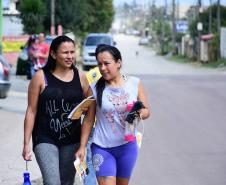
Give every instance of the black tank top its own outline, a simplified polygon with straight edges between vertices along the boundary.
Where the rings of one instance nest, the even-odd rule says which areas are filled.
[[[57,146],[61,146],[78,143],[80,142],[81,128],[81,120],[70,121],[67,117],[70,112],[76,105],[82,101],[83,97],[83,92],[79,76],[77,69],[74,69],[74,75],[73,80],[69,82],[65,82],[55,77],[52,73],[48,71],[44,71],[46,86],[43,92],[39,96],[38,103],[38,107],[36,116],[35,123],[32,135],[33,143],[33,148],[40,143],[49,143],[53,144]]]

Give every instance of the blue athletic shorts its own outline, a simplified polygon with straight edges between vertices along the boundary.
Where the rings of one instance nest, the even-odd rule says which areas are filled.
[[[129,179],[132,173],[133,168],[134,168],[138,153],[138,150],[136,141],[132,141],[134,142],[129,142],[126,144],[120,146],[109,148],[103,148],[93,143],[91,147],[92,153],[92,155],[93,165],[96,172],[96,176],[98,177],[103,176],[112,176],[121,178],[125,178]]]

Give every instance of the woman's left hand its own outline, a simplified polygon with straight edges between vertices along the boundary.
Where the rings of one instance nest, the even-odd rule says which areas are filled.
[[[146,119],[149,115],[149,113],[147,109],[145,108],[143,108],[138,111],[139,115],[139,118],[143,120],[144,119]]]
[[[88,110],[88,107],[82,107],[81,110],[83,113],[83,115],[87,115],[86,114]]]

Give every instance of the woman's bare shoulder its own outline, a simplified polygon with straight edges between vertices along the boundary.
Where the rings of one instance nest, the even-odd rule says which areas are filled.
[[[79,74],[79,76],[82,84],[83,83],[88,84],[88,82],[85,72],[84,72],[80,70],[78,70]]]
[[[43,87],[45,86],[44,75],[44,74],[43,70],[38,70],[33,77],[30,83],[33,85]]]
[[[84,72],[78,69],[79,77],[81,78],[85,78],[86,76]]]

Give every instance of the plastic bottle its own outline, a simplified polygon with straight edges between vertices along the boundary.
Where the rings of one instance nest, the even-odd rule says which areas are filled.
[[[129,142],[134,141],[136,137],[135,136],[135,129],[134,124],[131,124],[127,122],[125,124],[125,131],[124,140]]]
[[[126,121],[125,124],[125,131],[124,140],[130,142],[135,140],[135,129],[134,125],[129,123]],[[128,113],[130,112],[135,102],[134,100],[132,103],[127,104],[127,109]]]
[[[23,177],[24,175],[24,180],[23,185],[31,185],[30,179],[30,175],[29,172],[24,172]]]

